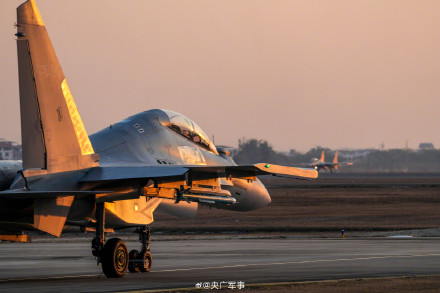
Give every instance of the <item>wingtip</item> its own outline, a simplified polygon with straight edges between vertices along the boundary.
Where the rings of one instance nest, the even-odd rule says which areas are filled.
[[[28,0],[20,5],[17,9],[17,23],[22,24],[28,24],[32,25],[45,26],[45,25],[42,18],[35,1],[33,0]]]
[[[289,166],[273,165],[265,163],[260,163],[252,165],[262,171],[276,176],[287,177],[292,177],[300,179],[314,179],[318,178],[318,172],[314,169],[293,167]]]

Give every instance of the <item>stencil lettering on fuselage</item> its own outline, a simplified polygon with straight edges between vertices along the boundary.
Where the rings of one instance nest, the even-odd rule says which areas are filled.
[[[198,148],[190,146],[178,146],[179,151],[181,159],[185,164],[194,165],[206,165],[206,162],[201,151]]]

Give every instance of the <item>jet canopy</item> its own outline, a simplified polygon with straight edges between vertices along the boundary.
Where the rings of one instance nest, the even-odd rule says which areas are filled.
[[[179,113],[173,111],[161,109],[168,116],[170,123],[169,125],[164,125],[207,150],[212,152],[218,154],[215,146],[209,138],[207,134],[194,122],[185,116]]]

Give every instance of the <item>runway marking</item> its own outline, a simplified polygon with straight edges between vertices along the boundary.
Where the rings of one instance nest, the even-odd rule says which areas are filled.
[[[217,269],[232,268],[242,267],[259,266],[285,265],[290,264],[302,264],[311,263],[328,262],[349,261],[353,261],[377,259],[398,258],[428,257],[436,256],[440,256],[440,254],[416,254],[412,255],[399,255],[377,256],[368,257],[350,258],[331,259],[313,260],[294,261],[288,262],[261,263],[255,264],[243,264],[220,266],[215,266],[201,267],[191,268],[169,269],[154,271],[150,271],[149,274],[168,272],[188,271],[195,270]],[[105,277],[102,273],[100,274],[77,275],[63,276],[42,277],[30,278],[4,279],[0,279],[0,283],[7,282],[33,281],[44,280],[70,279],[77,278],[96,278]]]
[[[104,274],[99,274],[80,275],[62,276],[43,277],[29,278],[22,278],[4,279],[0,279],[0,283],[5,282],[27,281],[49,280],[65,279],[82,278],[87,278],[96,277],[100,278],[99,277]]]
[[[266,266],[277,265],[300,264],[310,263],[329,262],[348,261],[367,260],[376,259],[399,258],[426,257],[435,256],[440,256],[440,254],[417,254],[415,255],[399,255],[377,256],[370,257],[350,258],[331,259],[315,260],[307,260],[301,261],[281,262],[267,263],[249,264],[241,264],[235,265],[217,266],[201,267],[191,268],[169,269],[163,270],[153,271],[149,272],[151,273],[172,272],[181,271],[202,270],[209,269],[215,269],[232,268],[254,266]]]

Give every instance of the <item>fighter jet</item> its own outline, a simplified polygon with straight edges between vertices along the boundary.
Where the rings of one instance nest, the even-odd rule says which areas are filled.
[[[352,165],[354,164],[352,162],[342,163],[338,163],[338,151],[336,151],[334,157],[333,162],[325,162],[325,158],[324,149],[321,154],[321,155],[320,159],[314,158],[310,161],[311,162],[304,165],[308,168],[314,168],[318,171],[322,169],[332,172],[338,170],[338,167]]]
[[[318,178],[315,170],[281,166],[264,163],[238,166],[224,149],[217,148],[201,128],[186,116],[170,110],[153,109],[133,115],[92,135],[88,136],[38,9],[34,0],[28,0],[17,8],[17,40],[23,163],[0,163],[6,171],[1,173],[0,186],[4,187],[0,194],[0,228],[4,234],[15,234],[30,230],[38,230],[59,237],[65,225],[77,226],[84,230],[96,232],[92,241],[92,252],[107,277],[122,277],[127,272],[147,272],[151,270],[152,258],[149,247],[150,239],[149,224],[153,223],[153,213],[160,210],[173,215],[185,217],[194,216],[199,204],[227,210],[246,211],[264,207],[271,202],[270,194],[256,176],[268,174],[303,179]],[[116,237],[105,241],[106,232],[132,227],[136,228],[141,244],[140,250],[128,251],[124,242]]]

